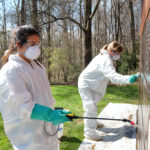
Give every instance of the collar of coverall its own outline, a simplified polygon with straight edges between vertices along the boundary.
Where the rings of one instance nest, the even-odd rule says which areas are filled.
[[[109,54],[107,50],[101,49],[100,52],[100,54],[105,55],[105,54]]]

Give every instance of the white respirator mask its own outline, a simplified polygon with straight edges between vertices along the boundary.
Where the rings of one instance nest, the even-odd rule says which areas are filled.
[[[115,60],[119,60],[120,59],[120,55],[115,55],[111,57],[113,58],[111,59]]]
[[[39,45],[35,45],[33,46],[28,46],[25,52],[24,51],[24,56],[29,59],[32,60],[36,59],[40,56],[41,52]]]

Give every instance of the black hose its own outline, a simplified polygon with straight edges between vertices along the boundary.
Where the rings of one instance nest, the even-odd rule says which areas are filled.
[[[66,114],[67,117],[72,120],[73,119],[93,119],[106,120],[119,121],[128,122],[133,125],[135,125],[135,123],[134,122],[127,119],[119,119],[107,118],[103,118],[89,117],[84,117],[76,116],[72,114]]]

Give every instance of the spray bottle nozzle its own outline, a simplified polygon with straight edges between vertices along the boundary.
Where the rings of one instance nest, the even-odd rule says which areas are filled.
[[[132,121],[129,122],[133,125],[134,125],[136,124]]]

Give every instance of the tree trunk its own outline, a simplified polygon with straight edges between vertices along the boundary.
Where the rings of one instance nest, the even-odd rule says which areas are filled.
[[[113,6],[113,1],[111,0],[111,30],[112,30],[112,37],[110,36],[110,40],[114,41],[115,37],[114,35],[116,35],[114,34],[114,26],[113,26],[113,7],[112,6]],[[111,38],[112,38],[112,39]]]
[[[17,1],[17,5],[15,0],[14,1],[14,2],[16,9],[16,23],[18,27],[20,24],[20,11],[19,10],[20,0]]]
[[[121,42],[122,37],[121,36],[121,28],[120,15],[121,15],[120,12],[120,1],[118,1],[118,7],[117,5],[118,13],[117,14],[118,18],[118,22],[117,20],[118,24],[118,30],[117,28],[118,32],[118,42]]]
[[[26,24],[26,20],[25,9],[25,0],[22,0],[21,5],[21,25],[25,25]]]
[[[106,7],[107,3],[107,2],[108,1],[104,0],[104,18],[106,23],[107,21],[107,14],[106,9],[107,5]],[[104,40],[106,44],[107,42],[107,29],[106,24],[104,29],[105,31],[104,30],[105,35],[105,39]]]
[[[40,33],[41,33],[40,26],[39,28],[38,15],[38,9],[37,4],[38,0],[32,0],[32,14],[31,21],[34,28]],[[41,54],[38,60],[42,63],[43,59],[43,51],[41,51]],[[42,42],[41,44],[41,50],[42,48]],[[41,42],[42,40],[42,35],[41,37]],[[39,19],[41,17],[40,15]]]
[[[131,21],[130,21],[131,35],[131,40],[132,40],[131,44],[133,59],[133,64],[135,70],[137,66],[136,61],[136,50],[135,35],[135,30],[134,15],[133,4],[132,0],[129,0],[129,5],[130,13],[130,17]]]
[[[83,52],[82,41],[82,29],[80,27],[80,57],[81,69],[83,66],[83,58],[82,60],[83,56]],[[80,23],[82,26],[82,0],[80,0],[80,5],[79,3],[80,7],[79,5],[80,9]]]
[[[3,1],[3,16],[4,14],[3,19],[3,27],[2,25],[3,31],[3,42],[4,44],[3,47],[5,51],[7,48],[7,31],[6,26],[7,28],[6,23],[6,12],[5,1]]]
[[[129,0],[129,4],[130,14],[131,19],[130,23],[131,31],[131,35],[132,43],[134,43],[135,39],[135,28],[134,17],[133,4],[132,0]]]
[[[114,13],[115,21],[115,40],[118,41],[118,36],[117,23],[117,14],[115,9]]]
[[[48,22],[49,22],[47,26],[47,45],[50,49],[51,45],[51,31],[50,33],[51,29],[50,20],[51,22],[50,15],[50,10],[51,12],[50,7],[50,0],[48,0],[48,2],[49,8],[48,6],[47,11],[49,15],[47,16],[48,18]],[[48,78],[51,82],[51,70],[50,72],[49,68],[51,64],[50,57],[51,57],[50,52],[49,50],[48,53],[48,59],[47,57],[48,61],[47,66],[48,64],[47,68],[48,66]]]
[[[75,44],[74,40],[75,42],[74,38],[75,39],[74,26],[73,24],[72,26],[72,22],[70,22],[70,26],[71,30],[70,31],[70,35],[72,32],[72,38],[70,40],[72,44],[72,54],[73,52],[72,56],[73,62],[75,65],[76,59],[76,53]]]
[[[94,20],[94,32],[93,36],[94,34],[92,41],[93,39],[93,46],[92,44],[93,48],[91,49],[94,49],[93,54],[95,56],[97,52],[98,45],[97,44],[97,17],[95,17]],[[97,15],[97,14],[96,13],[96,15]]]
[[[87,27],[85,31],[84,30],[85,36],[85,42],[84,40],[85,44],[85,67],[87,66],[92,59],[92,39],[91,24],[91,20],[89,18],[91,14],[92,4],[92,0],[85,0],[85,26]]]
[[[39,31],[38,20],[37,21],[38,17],[38,13],[37,4],[37,0],[32,0],[32,25],[33,25],[35,29]]]
[[[101,8],[99,6],[97,13],[97,43],[98,51],[101,47],[100,48],[101,45],[101,41],[100,38],[101,40],[100,35],[100,23],[101,17],[100,10]]]
[[[69,41],[69,35],[68,28],[69,24],[68,20],[64,19],[66,20],[63,20],[63,43],[64,43],[63,47],[65,48],[66,52],[66,59],[68,64],[72,64],[73,60],[72,61],[72,57],[71,53],[72,55],[71,49],[72,49],[70,45],[71,41],[70,39]],[[66,65],[64,66],[62,66],[63,71],[64,75],[64,82],[67,82],[68,80],[68,75],[69,71],[68,73],[69,68],[68,67],[70,66]],[[71,15],[67,13],[69,12],[66,12],[66,6],[67,8],[66,3],[62,8],[63,16],[65,17],[67,15]],[[72,28],[70,31],[70,35],[72,32]]]

